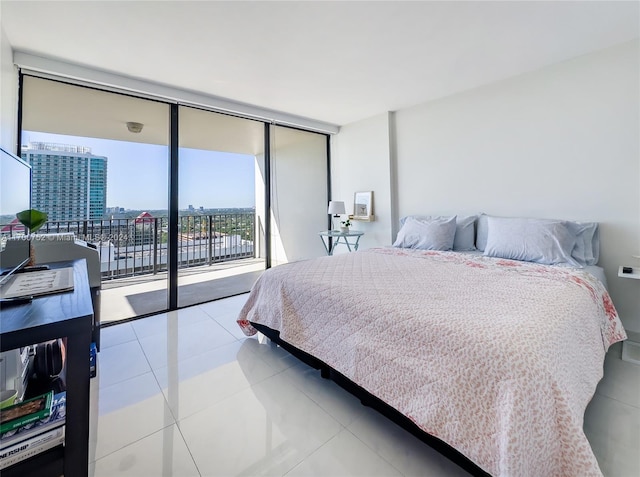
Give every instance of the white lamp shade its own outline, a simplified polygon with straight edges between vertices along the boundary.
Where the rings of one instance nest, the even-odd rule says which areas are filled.
[[[343,201],[330,201],[329,204],[328,210],[328,214],[335,214],[333,215],[341,214],[345,214],[345,205]]]

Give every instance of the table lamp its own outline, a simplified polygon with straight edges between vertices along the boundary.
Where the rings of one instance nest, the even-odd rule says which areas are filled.
[[[332,215],[334,219],[335,218],[340,218],[340,214],[344,214],[346,213],[345,209],[345,205],[343,201],[330,201],[328,208],[328,214]],[[334,223],[333,225],[336,230],[339,229],[339,223],[337,227]]]

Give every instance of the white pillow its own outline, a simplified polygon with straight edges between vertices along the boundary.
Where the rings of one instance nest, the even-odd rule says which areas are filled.
[[[534,262],[544,264],[566,264],[574,266],[580,266],[571,254],[576,242],[576,237],[568,222],[562,221],[543,220],[522,218],[502,218],[488,216],[487,220],[488,232],[484,255],[510,259]]]
[[[397,238],[393,245],[395,247],[431,250],[451,250],[453,246],[454,238],[456,230],[456,216],[444,218],[423,219],[419,220],[413,217],[407,217],[402,227],[398,233]]]
[[[460,217],[456,215],[456,231],[454,236],[453,251],[471,251],[476,250],[475,243],[475,224],[477,216],[473,215],[473,216]],[[400,226],[402,227],[408,218],[411,217],[420,221],[429,221],[435,219],[448,219],[452,217],[448,216],[437,216],[415,215],[411,215],[400,218]]]

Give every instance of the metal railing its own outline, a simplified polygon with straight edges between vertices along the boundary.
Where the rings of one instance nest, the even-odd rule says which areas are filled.
[[[100,256],[102,279],[106,280],[167,271],[168,243],[168,217],[148,217],[121,219],[60,221],[48,221],[38,230],[38,234],[73,232],[77,238],[95,246]],[[255,213],[224,213],[204,215],[189,215],[179,216],[178,255],[178,267],[181,269],[246,258],[256,257],[255,227],[256,217]],[[9,237],[24,234],[24,228],[20,223],[0,225],[0,236]]]

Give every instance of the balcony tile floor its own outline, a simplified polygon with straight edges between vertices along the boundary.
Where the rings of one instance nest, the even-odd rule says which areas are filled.
[[[102,330],[102,349],[98,356],[98,376],[91,381],[90,477],[220,476],[253,475],[296,476],[465,476],[466,472],[373,410],[363,407],[358,400],[277,346],[259,343],[257,339],[244,337],[235,327],[235,318],[247,294],[107,327]],[[606,358],[605,375],[585,415],[585,430],[606,477],[637,477],[640,473],[640,404],[637,399],[640,382],[640,366],[620,360],[620,345],[614,345]]]
[[[179,306],[183,307],[218,299],[227,296],[231,296],[247,292],[264,269],[264,259],[239,259],[214,264],[210,266],[201,266],[179,270],[178,287]],[[101,293],[101,323],[106,324],[161,311],[167,308],[168,297],[166,272],[155,274],[142,274],[131,277],[103,281]]]

